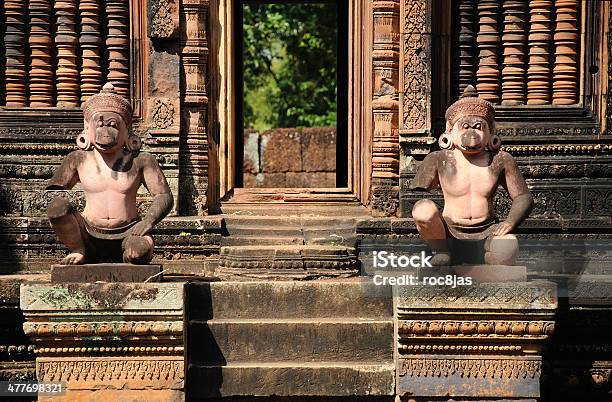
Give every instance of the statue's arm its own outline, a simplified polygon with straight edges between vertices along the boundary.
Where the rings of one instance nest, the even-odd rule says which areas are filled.
[[[504,174],[502,183],[513,202],[509,214],[505,221],[515,228],[527,218],[533,207],[533,198],[521,173],[516,163],[510,154],[504,152]]]
[[[409,188],[411,190],[431,191],[439,186],[438,169],[438,158],[441,156],[438,150],[427,155],[420,165],[414,178],[410,181]]]
[[[170,211],[173,205],[173,198],[171,190],[164,175],[162,170],[153,155],[146,153],[142,153],[138,156],[141,158],[144,184],[154,198],[152,203],[146,214],[143,218],[143,228],[147,229],[142,233],[131,232],[136,235],[144,234],[152,229],[154,225],[161,221]]]
[[[79,180],[78,171],[78,166],[83,158],[82,151],[73,151],[64,158],[61,164],[54,173],[51,179],[47,181],[45,189],[48,190],[64,190],[73,188]]]

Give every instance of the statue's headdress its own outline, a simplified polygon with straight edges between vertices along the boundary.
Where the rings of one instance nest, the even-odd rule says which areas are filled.
[[[501,145],[501,140],[499,136],[494,133],[494,129],[495,109],[491,103],[479,97],[477,91],[472,85],[468,85],[459,99],[448,108],[445,116],[446,120],[446,131],[439,137],[438,142],[441,149],[451,149],[455,147],[451,134],[452,128],[459,118],[465,116],[475,116],[483,118],[487,123],[489,127],[490,135],[486,149],[490,151],[495,151],[499,149]]]
[[[459,99],[448,108],[445,116],[448,124],[451,128],[461,116],[476,116],[481,117],[486,120],[490,128],[493,129],[495,114],[495,109],[491,103],[479,97],[477,91],[472,85],[468,85]]]
[[[123,119],[127,127],[129,133],[131,128],[132,110],[130,102],[116,93],[113,85],[109,82],[104,85],[100,93],[91,96],[83,105],[83,112],[86,121],[90,121],[94,113],[107,111],[118,113]],[[77,138],[76,142],[79,149],[86,150],[91,150],[93,147],[94,138],[90,138],[88,134],[88,129],[86,126],[83,132]],[[142,143],[139,137],[134,134],[128,134],[124,144],[127,149],[132,152],[137,152],[141,147]]]
[[[103,87],[100,93],[93,95],[84,103],[83,108],[84,117],[88,122],[95,112],[108,111],[117,113],[122,116],[127,126],[130,127],[132,115],[132,108],[130,102],[123,97],[117,94],[112,83],[108,82]]]

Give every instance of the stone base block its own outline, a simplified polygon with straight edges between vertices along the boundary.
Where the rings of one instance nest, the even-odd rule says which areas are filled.
[[[56,283],[82,283],[105,282],[159,282],[161,278],[162,265],[142,265],[126,264],[104,263],[102,264],[62,265],[53,265],[51,268],[51,282]]]
[[[142,402],[180,402],[185,401],[184,391],[178,390],[122,390],[103,389],[99,390],[68,391],[65,395],[39,397],[38,402]]]

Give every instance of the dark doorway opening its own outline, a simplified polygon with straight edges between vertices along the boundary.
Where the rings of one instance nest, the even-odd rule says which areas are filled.
[[[348,138],[348,0],[302,1],[266,1],[238,0],[235,4],[233,17],[235,74],[235,140],[235,188],[340,188],[347,187],[349,170]]]

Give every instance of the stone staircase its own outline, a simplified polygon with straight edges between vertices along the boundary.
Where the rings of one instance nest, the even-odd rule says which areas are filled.
[[[223,217],[227,233],[221,240],[220,260],[217,275],[224,279],[304,279],[318,277],[344,277],[358,274],[356,246],[357,239],[355,230],[357,221],[368,214],[362,206],[354,205],[333,206],[329,205],[305,206],[280,204],[271,206],[246,206],[232,205],[225,207]]]
[[[387,289],[375,286],[361,278],[316,281],[232,282],[191,283],[187,289],[189,303],[187,335],[187,384],[188,400],[193,400],[234,396],[308,396],[393,395],[394,389],[392,298]]]

